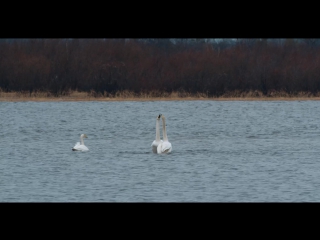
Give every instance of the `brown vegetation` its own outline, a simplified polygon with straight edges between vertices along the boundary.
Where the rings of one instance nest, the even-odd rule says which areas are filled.
[[[318,98],[320,90],[320,47],[317,41],[313,39],[309,39],[297,41],[290,39],[285,40],[281,44],[276,41],[271,42],[261,39],[238,40],[235,44],[228,45],[224,43],[210,43],[203,41],[198,41],[187,44],[184,40],[174,43],[167,39],[146,40],[132,39],[16,39],[12,40],[2,39],[0,43],[0,100],[13,98],[18,99],[97,99],[101,100],[112,99],[191,99],[213,99],[236,98],[244,99],[261,98],[271,99],[280,98]]]

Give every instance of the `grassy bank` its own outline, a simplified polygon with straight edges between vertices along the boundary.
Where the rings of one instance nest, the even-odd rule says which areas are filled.
[[[0,91],[0,101],[15,101],[13,102],[22,101],[167,101],[190,100],[205,100],[228,101],[275,101],[284,100],[288,101],[293,100],[320,100],[320,93],[314,94],[306,92],[301,92],[289,94],[285,92],[270,92],[267,94],[257,91],[242,92],[238,91],[230,92],[224,94],[218,97],[209,97],[204,93],[200,93],[192,94],[184,92],[160,93],[161,92],[142,93],[138,94],[133,92],[126,91],[118,92],[114,94],[105,93],[87,92],[70,91],[66,93],[56,96],[48,92],[6,92]]]

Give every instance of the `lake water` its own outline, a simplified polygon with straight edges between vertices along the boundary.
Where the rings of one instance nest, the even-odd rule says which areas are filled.
[[[0,102],[0,198],[0,202],[316,202],[320,201],[320,102],[316,101],[167,101],[129,102]],[[173,148],[171,154],[161,155],[152,153],[151,144],[155,137],[156,118],[160,112],[166,116],[167,134]],[[75,152],[71,150],[79,139],[81,132],[87,134],[88,138],[83,141],[88,148],[89,152]]]

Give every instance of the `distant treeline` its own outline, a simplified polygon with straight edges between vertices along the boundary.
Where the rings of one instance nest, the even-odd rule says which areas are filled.
[[[320,45],[318,39],[284,39],[280,40],[254,39],[243,39],[212,41],[204,39],[62,39],[0,39],[0,89],[5,92],[49,92],[55,96],[64,95],[73,90],[88,92],[107,93],[111,94],[120,91],[131,91],[137,93],[160,92],[173,92],[204,93],[208,96],[220,96],[228,92],[237,91],[261,91],[265,96],[275,91],[282,91],[292,94],[296,92],[307,92],[316,93],[320,91]]]

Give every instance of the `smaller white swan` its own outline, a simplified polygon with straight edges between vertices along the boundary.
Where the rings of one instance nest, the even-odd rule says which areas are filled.
[[[160,118],[162,114],[159,114],[156,120],[156,136],[155,140],[151,143],[153,144],[151,144],[153,153],[157,153],[157,148],[160,142],[164,141],[160,139]]]
[[[84,141],[83,138],[87,138],[87,135],[85,134],[81,134],[80,137],[80,142],[77,142],[73,148],[72,147],[72,151],[88,151],[89,149],[84,145]]]
[[[168,140],[167,134],[166,131],[166,124],[164,115],[162,115],[163,135],[163,142],[160,142],[160,143],[157,148],[157,152],[158,154],[169,153],[172,151],[172,145]]]

